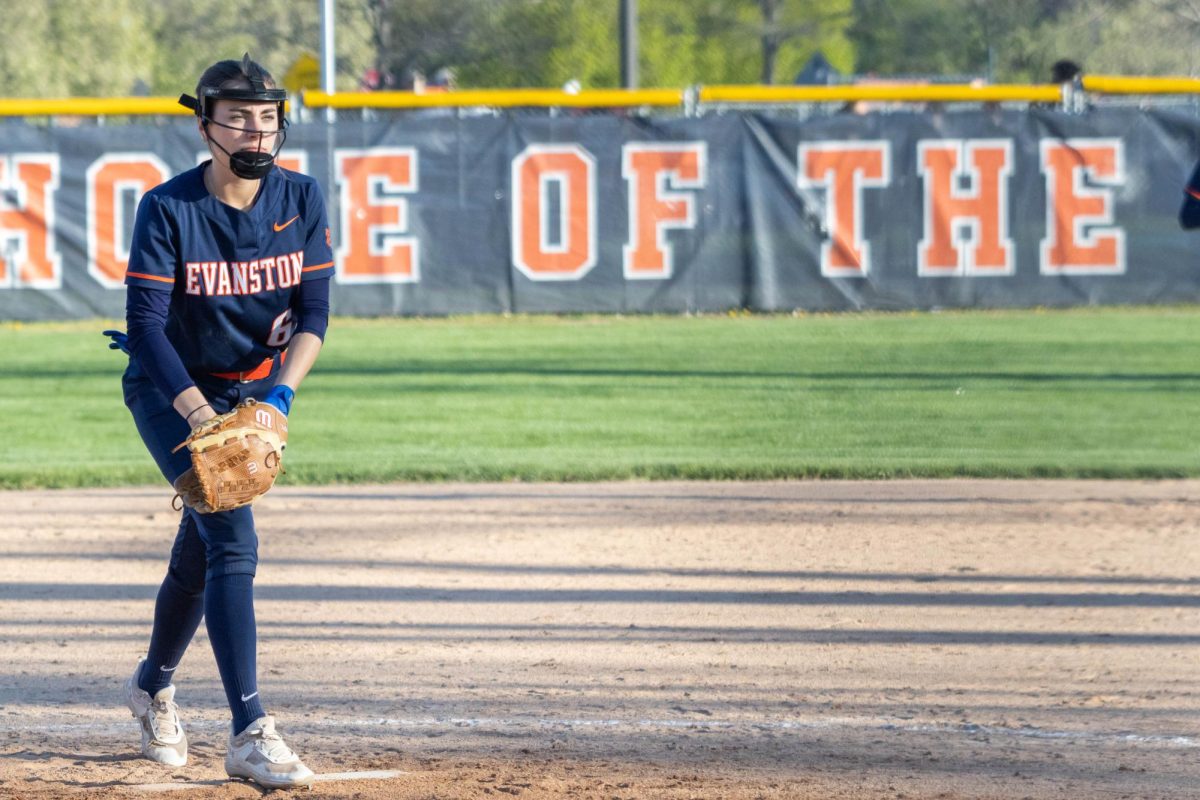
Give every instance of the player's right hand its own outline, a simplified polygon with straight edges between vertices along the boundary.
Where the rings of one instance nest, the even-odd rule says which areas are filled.
[[[110,337],[112,340],[109,344],[109,349],[119,350],[127,355],[131,355],[128,345],[128,338],[126,333],[122,331],[110,329],[102,332],[102,335]]]

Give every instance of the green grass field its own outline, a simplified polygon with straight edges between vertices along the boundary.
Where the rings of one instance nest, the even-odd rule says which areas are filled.
[[[1195,433],[1200,385],[1200,308],[1081,309],[1077,310],[780,316],[628,317],[477,317],[425,320],[334,320],[322,358],[296,398],[285,484],[406,480],[574,480],[652,478],[735,479],[984,476],[1025,477],[1179,477],[1200,475]],[[65,324],[0,323],[0,488],[153,484],[161,481],[121,401],[119,379],[126,357],[105,347],[106,320]]]

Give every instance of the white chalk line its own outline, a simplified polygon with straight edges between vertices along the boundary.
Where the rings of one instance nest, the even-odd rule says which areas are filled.
[[[205,781],[194,781],[170,783],[137,784],[121,787],[132,791],[145,792],[166,792],[190,790],[210,786],[222,786],[229,781],[207,780]]]
[[[1129,732],[1056,731],[1027,726],[1016,728],[970,724],[904,724],[868,718],[832,718],[816,720],[771,720],[736,722],[715,720],[669,719],[647,720],[603,720],[571,719],[551,720],[457,719],[436,720],[438,724],[456,727],[505,728],[519,727],[544,729],[577,728],[650,728],[741,731],[748,733],[757,731],[818,730],[838,728],[934,734],[955,734],[973,736],[1004,736],[1047,739],[1062,739],[1167,745],[1181,747],[1200,747],[1200,739],[1178,735],[1137,734]],[[365,727],[430,727],[431,720],[384,719],[352,720],[349,725]]]
[[[387,780],[410,774],[404,771],[392,770],[370,770],[364,771],[316,774],[311,780],[313,783],[342,781],[347,780]],[[230,782],[229,780],[203,780],[197,781],[141,784],[131,785],[126,788],[136,791],[153,792],[180,791],[211,786],[220,786]]]
[[[635,731],[658,730],[724,731],[752,735],[757,732],[775,732],[842,729],[934,735],[986,736],[1161,746],[1200,749],[1200,738],[1186,735],[1142,733],[1123,731],[1056,730],[1027,725],[1019,727],[994,726],[965,723],[926,723],[875,718],[835,717],[815,719],[764,719],[739,721],[691,718],[624,720],[616,719],[430,717],[426,718],[373,718],[293,722],[287,726],[289,732],[357,729],[363,731],[394,729],[477,729],[521,732],[587,730]],[[131,723],[96,722],[92,723],[49,723],[34,727],[0,723],[0,732],[75,733],[122,735],[127,734]],[[190,729],[225,732],[228,726],[222,722],[200,720],[187,724]]]

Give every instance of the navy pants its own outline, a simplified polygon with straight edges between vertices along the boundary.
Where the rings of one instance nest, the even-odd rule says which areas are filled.
[[[171,552],[167,573],[156,599],[154,624],[148,655],[139,675],[139,685],[152,695],[172,682],[173,675],[203,616],[207,618],[209,635],[233,716],[233,731],[239,732],[263,714],[256,678],[256,636],[252,586],[257,564],[258,541],[250,505],[233,510],[201,515],[185,506]],[[144,443],[170,485],[192,465],[186,448],[171,452],[190,434],[190,427],[132,358],[123,378],[124,398]],[[246,383],[213,377],[197,380],[197,385],[217,414],[227,412],[246,398],[262,399],[273,385],[279,362],[265,379]]]

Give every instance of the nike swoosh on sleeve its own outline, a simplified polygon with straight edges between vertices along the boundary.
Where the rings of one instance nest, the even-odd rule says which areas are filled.
[[[280,232],[285,229],[298,219],[300,215],[296,215],[282,224],[277,223],[273,223],[273,227],[275,232]]]
[[[1200,191],[1188,187],[1185,192],[1193,198],[1200,200]]]

